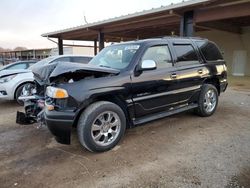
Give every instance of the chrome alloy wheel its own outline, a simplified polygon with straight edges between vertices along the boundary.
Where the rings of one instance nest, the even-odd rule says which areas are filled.
[[[110,111],[106,111],[102,113],[93,121],[93,123],[91,127],[91,135],[93,139],[96,144],[101,146],[105,146],[109,145],[115,141],[119,134],[121,129],[121,121],[117,113]]]
[[[217,98],[214,90],[210,89],[206,92],[204,100],[204,109],[207,110],[205,111],[209,113],[213,111],[216,106],[217,100]]]

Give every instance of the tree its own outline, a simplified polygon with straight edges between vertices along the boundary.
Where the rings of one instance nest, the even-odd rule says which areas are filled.
[[[15,50],[13,51],[18,51],[27,50],[27,48],[25,47],[17,47],[13,49]]]
[[[0,47],[0,52],[6,52],[11,51],[11,49],[7,49]]]

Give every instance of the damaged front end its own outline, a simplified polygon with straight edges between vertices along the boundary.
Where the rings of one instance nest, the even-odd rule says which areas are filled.
[[[24,125],[31,124],[38,122],[40,122],[42,126],[43,123],[44,124],[43,110],[44,106],[44,99],[43,97],[35,96],[26,96],[28,97],[23,96],[18,98],[21,100],[24,100],[24,108],[25,112],[23,112],[17,111],[16,119],[16,123]]]
[[[19,99],[24,101],[24,112],[17,112],[16,123],[24,125],[31,124],[38,122],[40,127],[45,124],[44,115],[44,109],[46,101],[50,104],[58,106],[52,102],[55,101],[51,96],[46,96],[46,88],[49,86],[56,86],[64,84],[76,82],[80,80],[91,79],[113,75],[119,73],[119,70],[102,67],[99,67],[91,65],[75,63],[65,62],[61,62],[56,64],[51,64],[41,67],[35,67],[32,71],[34,75],[35,83],[35,88],[24,88],[23,93],[30,94],[19,97]]]
[[[32,123],[40,122],[40,126],[44,124],[44,120],[43,111],[45,101],[44,92],[42,92],[43,94],[38,95],[37,89],[38,91],[40,87],[41,87],[35,80],[36,85],[32,84],[30,87],[29,85],[23,88],[22,95],[17,99],[24,101],[24,112],[17,111],[16,118],[16,123],[23,125],[34,124]]]

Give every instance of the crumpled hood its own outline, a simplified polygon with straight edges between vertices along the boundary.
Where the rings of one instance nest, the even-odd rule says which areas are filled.
[[[27,69],[19,69],[15,70],[0,70],[0,78],[3,77],[5,77],[11,75],[24,73],[31,72],[31,70]]]
[[[40,82],[47,83],[48,83],[48,80],[50,75],[53,71],[57,65],[59,63],[53,63],[44,65],[41,66],[37,66],[31,67],[31,69],[34,75],[35,80],[37,80],[40,84]]]
[[[118,74],[120,71],[116,69],[109,68],[96,66],[87,64],[71,63],[64,62],[59,64],[58,64],[53,71],[50,76],[50,78],[56,77],[64,74],[75,73],[90,71],[91,72],[98,72],[105,73]]]
[[[54,78],[61,76],[76,74],[81,74],[93,72],[91,73],[97,73],[118,74],[120,71],[116,69],[101,67],[93,65],[76,63],[68,62],[59,62],[57,63],[53,63],[46,65],[42,67],[37,67],[34,69],[32,69],[33,75],[34,73],[35,78],[38,78],[39,80],[44,82],[47,83],[51,82]]]

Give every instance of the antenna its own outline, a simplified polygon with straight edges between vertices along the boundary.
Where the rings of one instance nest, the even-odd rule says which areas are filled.
[[[83,11],[84,18],[84,22],[87,24],[88,24],[85,13],[85,11]]]

